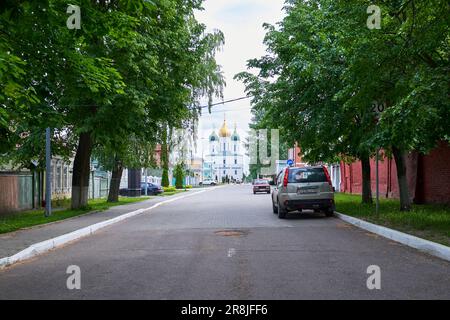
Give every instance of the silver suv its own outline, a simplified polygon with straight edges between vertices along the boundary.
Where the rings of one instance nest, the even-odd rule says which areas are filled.
[[[312,209],[315,211],[324,211],[327,217],[333,216],[335,208],[334,197],[334,191],[328,171],[325,166],[314,166],[312,167],[290,167],[282,170],[277,177],[277,184],[272,193],[272,201],[273,211],[280,219],[284,219],[289,211],[301,211],[304,209]]]

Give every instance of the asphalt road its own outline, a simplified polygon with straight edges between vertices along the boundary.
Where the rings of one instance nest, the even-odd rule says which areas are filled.
[[[272,212],[269,194],[253,195],[250,186],[243,185],[219,188],[163,205],[154,210],[108,228],[94,235],[0,272],[0,299],[257,299],[450,299],[450,263],[441,260],[351,226],[335,218],[326,218],[319,213],[290,214],[286,220],[279,220]],[[67,267],[71,265],[78,265],[81,271],[81,290],[67,290]],[[381,271],[381,290],[367,289],[367,268],[371,265],[378,265]]]

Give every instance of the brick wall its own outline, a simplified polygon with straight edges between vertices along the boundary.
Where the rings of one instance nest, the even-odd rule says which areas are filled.
[[[440,203],[450,203],[450,146],[446,143],[443,142],[439,144],[438,148],[434,150],[428,155],[421,157],[419,164],[419,172],[422,172],[419,182],[423,186],[419,192],[419,196],[423,202]]]
[[[426,155],[422,155],[415,153],[409,154],[406,160],[407,170],[407,176],[410,194],[413,200],[418,203],[450,203],[450,146],[446,142],[441,142],[433,151]],[[380,196],[390,198],[399,198],[399,193],[395,161],[386,157],[382,153],[379,165]],[[351,193],[358,194],[362,194],[362,179],[361,164],[359,161],[349,164],[341,163],[341,191]],[[375,196],[376,186],[376,164],[375,159],[371,159],[371,182],[373,195]]]

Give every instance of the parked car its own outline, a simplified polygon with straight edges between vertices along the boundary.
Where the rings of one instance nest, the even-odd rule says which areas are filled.
[[[151,183],[147,183],[147,195],[155,195],[163,193],[164,191],[162,187],[158,185]],[[146,183],[144,182],[145,183],[141,183],[141,195],[145,195],[145,189]]]
[[[202,180],[204,181],[200,182],[200,185],[208,185],[215,186],[217,184],[216,181],[215,181],[211,179],[205,179],[207,180]]]
[[[333,215],[335,210],[334,193],[334,189],[327,168],[323,166],[315,166],[313,167],[293,167],[287,168],[280,172],[277,178],[277,184],[272,193],[272,202],[273,212],[281,219],[285,218],[286,214],[291,211],[301,211],[304,209],[312,209],[316,211],[323,211],[329,217]]]
[[[263,192],[269,194],[270,194],[271,188],[269,184],[269,181],[265,179],[255,179],[253,182],[253,193],[255,194],[259,192]]]

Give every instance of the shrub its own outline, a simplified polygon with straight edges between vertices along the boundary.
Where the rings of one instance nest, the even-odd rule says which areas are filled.
[[[176,188],[172,186],[168,187],[163,187],[164,192],[172,192],[176,191]]]

